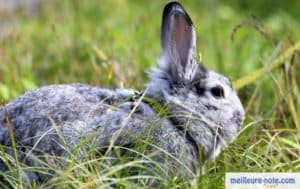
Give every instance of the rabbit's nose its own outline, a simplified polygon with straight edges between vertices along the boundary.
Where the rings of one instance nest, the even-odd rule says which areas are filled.
[[[238,132],[241,128],[244,120],[244,116],[243,113],[237,110],[233,112],[232,121],[236,124]]]

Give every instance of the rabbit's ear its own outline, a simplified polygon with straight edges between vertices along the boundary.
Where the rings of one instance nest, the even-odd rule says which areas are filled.
[[[162,23],[161,30],[161,43],[163,50],[163,58],[166,65],[170,68],[169,70],[173,76],[178,77],[175,79],[185,79],[192,80],[196,75],[201,74],[199,71],[203,71],[205,70],[201,65],[197,64],[196,55],[196,39],[195,30],[192,22],[189,16],[181,5],[177,2],[171,2],[165,6],[163,13]]]

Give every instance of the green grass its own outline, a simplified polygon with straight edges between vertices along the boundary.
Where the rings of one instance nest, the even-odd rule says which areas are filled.
[[[282,1],[207,1],[187,0],[182,2],[192,18],[197,31],[198,51],[207,67],[218,71],[231,78],[239,88],[239,94],[247,112],[244,128],[237,140],[216,159],[205,163],[201,179],[194,188],[224,188],[224,172],[300,172],[300,97],[299,84],[300,80],[299,47],[287,56],[287,51],[300,41],[299,2],[293,1],[286,3]],[[14,25],[14,31],[8,35],[0,35],[0,106],[27,91],[47,84],[80,82],[109,88],[122,87],[141,89],[147,80],[146,70],[155,64],[160,54],[160,30],[161,14],[165,1],[114,0],[66,1],[53,0],[45,2],[40,15],[34,18],[28,18],[21,11],[13,17],[0,14],[4,20],[10,20]],[[89,188],[104,187],[108,184],[114,183],[117,188],[132,188],[145,187],[146,180],[156,176],[165,188],[193,188],[188,182],[175,179],[168,180],[155,162],[151,162],[157,169],[154,175],[141,161],[149,161],[140,153],[145,146],[141,145],[139,149],[132,149],[131,157],[117,157],[111,165],[106,160],[112,156],[97,157],[94,151],[88,153],[91,158],[65,160],[71,166],[61,170],[58,165],[45,165],[45,169],[54,170],[57,175],[44,185],[44,187],[75,188]],[[13,170],[5,175],[13,188],[35,188],[34,184],[23,182],[19,170]],[[130,173],[135,170],[141,171],[135,178]],[[35,168],[19,165],[24,169],[33,169]],[[9,158],[6,154],[1,154],[2,158]],[[274,62],[277,66],[273,70]],[[7,162],[15,160],[8,159]]]

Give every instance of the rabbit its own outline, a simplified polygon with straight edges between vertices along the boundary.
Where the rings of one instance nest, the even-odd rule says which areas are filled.
[[[74,149],[84,137],[93,135],[94,146],[102,152],[114,146],[130,146],[136,144],[135,138],[143,136],[151,130],[151,134],[147,135],[151,140],[158,152],[154,159],[160,163],[168,175],[178,175],[182,177],[191,177],[198,174],[201,167],[201,162],[215,157],[232,141],[236,138],[243,124],[245,112],[240,100],[229,79],[222,75],[205,67],[202,62],[197,62],[196,35],[192,20],[179,2],[175,1],[167,4],[163,11],[161,30],[161,40],[162,54],[156,66],[149,71],[149,81],[145,86],[145,90],[139,93],[132,89],[108,89],[82,84],[65,84],[45,86],[29,92],[10,102],[0,109],[0,145],[8,148],[13,145],[8,126],[12,128],[15,142],[17,146],[20,162],[32,165],[36,164],[32,155],[37,156],[47,154],[52,154],[64,157],[68,156],[68,149]],[[0,160],[0,169],[5,170],[5,166]],[[165,154],[169,157],[160,154]]]

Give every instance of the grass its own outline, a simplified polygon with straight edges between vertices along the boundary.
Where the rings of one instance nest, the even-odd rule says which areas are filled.
[[[118,188],[134,188],[145,187],[147,179],[157,178],[165,188],[224,188],[224,176],[226,172],[300,172],[300,112],[299,85],[300,79],[299,52],[300,30],[299,15],[300,2],[294,1],[287,3],[279,1],[243,1],[231,0],[224,2],[187,0],[182,2],[192,18],[197,31],[198,51],[207,67],[218,71],[231,78],[239,90],[239,95],[247,111],[247,117],[242,131],[237,140],[216,159],[206,162],[202,169],[202,176],[197,185],[193,186],[177,178],[167,179],[157,164],[141,152],[148,145],[142,145],[137,149],[132,149],[129,157],[114,157],[113,165],[106,162],[113,156],[98,157],[93,150],[88,155],[95,158],[71,159],[64,160],[69,163],[66,170],[57,165],[46,164],[42,171],[51,170],[58,174],[42,187],[75,188],[89,188],[104,187],[112,184]],[[12,17],[0,12],[0,21],[7,20],[13,24],[13,32],[6,35],[0,34],[0,106],[27,91],[47,84],[80,82],[111,88],[120,87],[142,89],[147,79],[146,70],[155,64],[160,52],[159,37],[161,14],[165,2],[156,0],[150,2],[133,0],[97,1],[62,1],[54,0],[45,2],[39,16],[32,18],[27,16],[21,11]],[[35,184],[23,182],[20,170],[2,174],[13,188],[36,188]],[[148,167],[144,167],[143,161],[149,161],[156,169],[154,175]],[[3,159],[8,162],[15,160],[0,151]],[[36,168],[20,165],[22,170]],[[132,176],[130,171],[140,171],[136,176]]]

